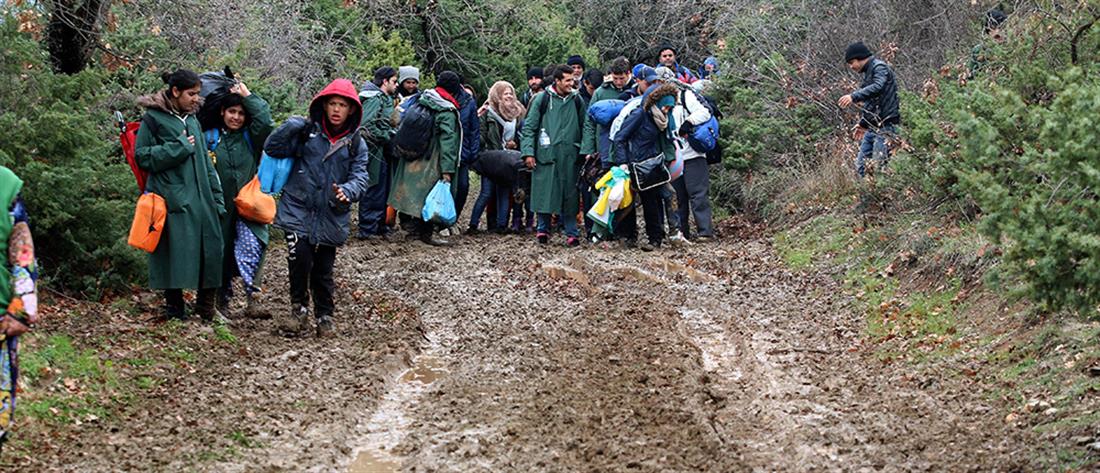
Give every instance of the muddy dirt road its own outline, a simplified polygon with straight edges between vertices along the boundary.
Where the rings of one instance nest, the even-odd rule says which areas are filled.
[[[334,340],[288,339],[272,334],[271,320],[238,320],[232,328],[241,340],[166,384],[145,407],[82,444],[88,455],[63,468],[72,470],[429,472],[516,471],[924,471],[1013,470],[1026,462],[1017,454],[1030,440],[995,417],[977,392],[956,377],[914,376],[907,367],[884,364],[862,343],[863,316],[832,277],[786,271],[766,239],[736,226],[721,243],[647,253],[594,247],[537,246],[531,238],[515,236],[457,237],[455,246],[442,249],[401,242],[354,242],[338,253],[338,335]],[[269,309],[285,310],[285,260],[281,249],[274,248],[268,278]],[[242,449],[231,441],[241,428],[253,443]],[[224,452],[223,456],[202,457],[197,452]]]

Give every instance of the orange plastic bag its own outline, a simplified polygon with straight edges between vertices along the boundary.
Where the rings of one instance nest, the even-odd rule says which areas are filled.
[[[397,213],[395,208],[391,206],[387,206],[386,213],[385,221],[385,225],[393,227],[396,223],[397,217]]]
[[[167,213],[166,203],[162,197],[154,193],[147,192],[141,195],[137,203],[128,239],[128,244],[138,249],[151,253],[156,249],[164,229]]]
[[[276,210],[276,204],[273,197],[262,192],[260,182],[258,177],[254,177],[251,181],[242,188],[234,200],[238,213],[240,217],[253,222],[264,224],[270,224],[274,222]]]

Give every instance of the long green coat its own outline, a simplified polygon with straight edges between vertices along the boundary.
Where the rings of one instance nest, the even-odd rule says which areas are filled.
[[[435,128],[428,157],[412,161],[401,159],[397,160],[394,171],[394,180],[388,203],[398,212],[420,218],[426,198],[432,189],[445,173],[454,174],[458,171],[462,139],[462,133],[459,123],[459,114],[456,106],[442,97],[432,88],[420,94],[419,103],[433,111]],[[452,185],[452,194],[457,194],[457,186]]]
[[[523,156],[534,156],[537,163],[532,175],[531,207],[534,212],[564,215],[575,215],[579,210],[577,182],[579,170],[578,157],[582,133],[583,115],[585,110],[582,99],[575,91],[564,97],[560,96],[551,88],[532,99],[521,134],[521,152]],[[545,114],[540,113],[540,103],[549,99]],[[541,137],[543,129],[549,138],[549,145],[545,145]],[[579,108],[573,101],[582,101]]]
[[[221,286],[223,241],[219,216],[225,212],[222,187],[214,166],[204,148],[201,126],[194,115],[181,116],[171,112],[164,92],[140,98],[138,104],[147,108],[146,116],[136,138],[136,159],[140,168],[149,172],[146,190],[164,197],[168,212],[165,228],[157,247],[149,259],[150,287],[154,289],[175,289],[216,288]],[[196,138],[194,146],[188,142],[187,134]]]
[[[391,139],[395,131],[391,121],[395,106],[393,97],[382,92],[383,91],[372,83],[368,83],[367,87],[359,94],[363,109],[361,124],[361,131],[369,146],[369,162],[368,169],[371,187],[386,180],[380,178],[385,158],[383,150]]]
[[[214,152],[217,159],[215,168],[220,179],[223,191],[226,214],[222,219],[222,233],[224,242],[223,261],[225,279],[238,274],[234,251],[238,216],[234,200],[241,189],[256,176],[264,142],[273,129],[274,125],[268,104],[253,93],[243,99],[243,105],[251,121],[247,128],[251,142],[251,148],[243,130],[219,132]],[[266,245],[269,241],[269,232],[268,225],[244,220],[245,224],[256,237]]]

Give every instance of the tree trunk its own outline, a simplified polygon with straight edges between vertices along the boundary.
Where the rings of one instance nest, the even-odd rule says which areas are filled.
[[[98,40],[98,27],[105,0],[54,0],[46,3],[50,13],[46,31],[47,47],[53,68],[57,72],[68,74],[78,73],[85,68],[91,57],[91,53]]]

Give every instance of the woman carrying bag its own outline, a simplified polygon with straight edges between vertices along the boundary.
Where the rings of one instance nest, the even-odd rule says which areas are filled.
[[[258,305],[260,270],[265,250],[269,242],[268,223],[250,220],[239,215],[235,201],[242,189],[256,178],[263,144],[274,128],[269,106],[263,99],[252,93],[244,83],[236,82],[227,92],[208,96],[200,114],[207,149],[214,159],[215,167],[223,189],[225,215],[222,219],[223,253],[222,287],[218,290],[218,309],[225,315],[232,297],[232,279],[240,275],[245,282],[246,303],[245,316],[258,317]]]
[[[162,75],[167,89],[139,98],[138,104],[147,109],[137,134],[135,155],[139,168],[149,173],[145,190],[163,197],[167,211],[167,218],[159,242],[149,258],[149,283],[151,288],[165,290],[165,315],[172,319],[185,319],[183,289],[198,289],[197,313],[206,321],[223,324],[225,320],[216,307],[216,290],[221,287],[223,244],[220,216],[226,212],[220,182],[213,163],[204,148],[202,129],[194,113],[199,109],[201,84],[198,74],[183,69]]]

